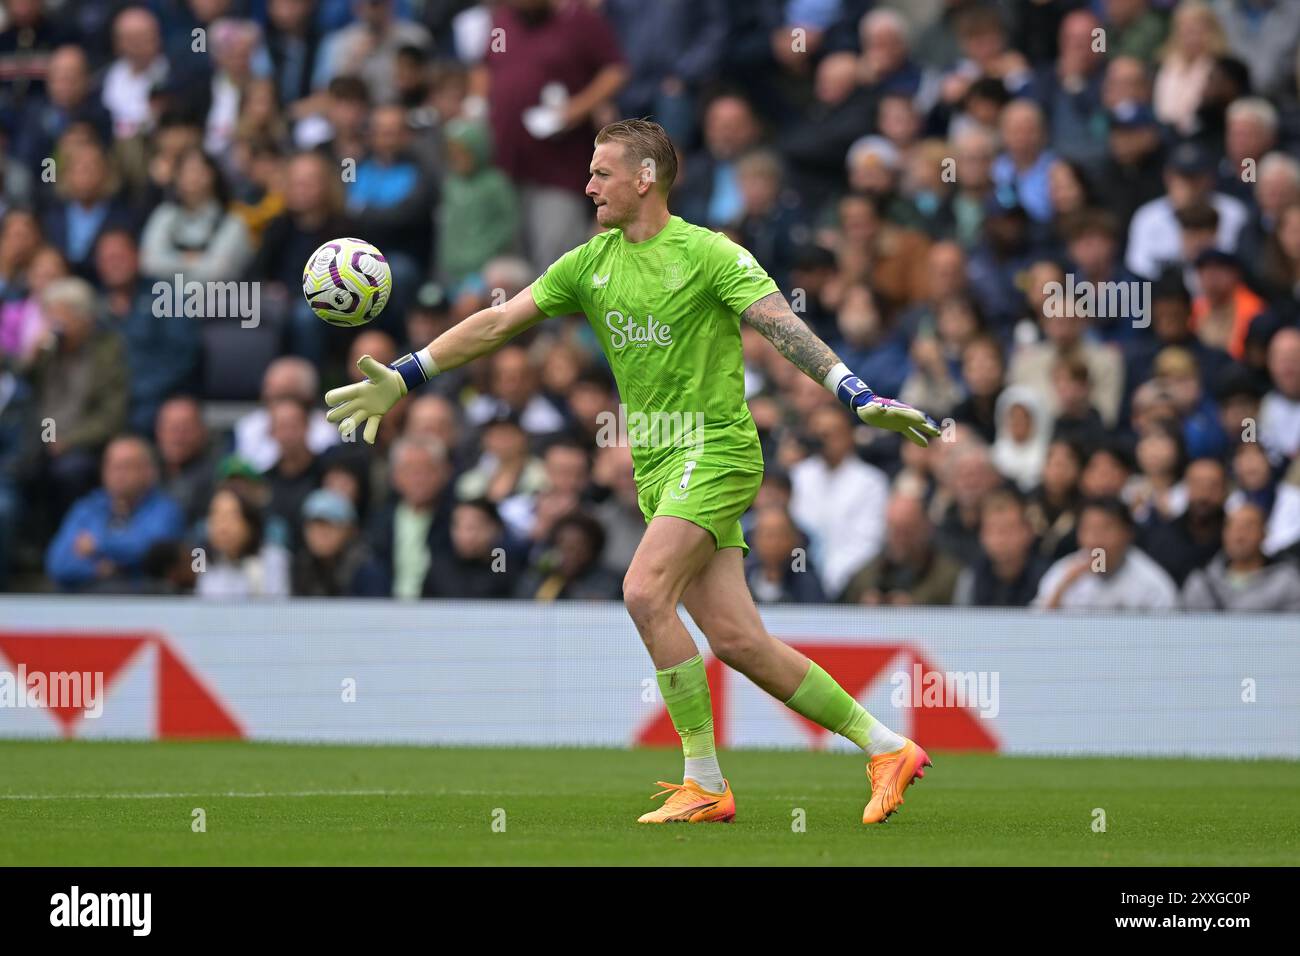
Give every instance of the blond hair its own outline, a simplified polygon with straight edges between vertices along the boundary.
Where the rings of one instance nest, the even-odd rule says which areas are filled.
[[[676,152],[671,140],[662,126],[648,119],[628,119],[606,125],[598,133],[595,139],[596,146],[609,142],[622,144],[630,158],[639,166],[649,166],[655,181],[665,194],[670,191],[675,180],[678,166]]]

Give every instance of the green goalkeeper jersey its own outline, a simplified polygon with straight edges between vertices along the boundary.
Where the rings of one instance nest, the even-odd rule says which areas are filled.
[[[684,451],[739,469],[762,471],[763,461],[757,433],[745,399],[740,314],[757,300],[779,289],[751,254],[725,236],[672,216],[665,228],[645,242],[629,243],[618,228],[602,233],[558,259],[531,287],[536,306],[547,315],[585,313],[611,366],[621,396],[620,425],[624,422],[638,480],[653,479],[680,460]]]

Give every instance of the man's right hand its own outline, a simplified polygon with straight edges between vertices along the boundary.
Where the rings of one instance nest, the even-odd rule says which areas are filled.
[[[367,354],[358,359],[357,367],[367,377],[365,381],[333,389],[326,393],[325,400],[330,408],[325,418],[332,423],[337,423],[340,431],[346,441],[355,429],[364,425],[363,437],[367,443],[374,444],[383,415],[407,393],[407,386],[401,374],[394,369],[383,365]]]

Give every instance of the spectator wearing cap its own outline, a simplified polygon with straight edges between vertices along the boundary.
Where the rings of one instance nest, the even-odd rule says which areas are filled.
[[[193,526],[206,510],[211,493],[216,462],[207,426],[203,420],[201,403],[192,396],[177,396],[163,402],[158,410],[153,431],[154,440],[160,462],[161,486],[165,492],[180,508],[187,528]]]
[[[201,598],[225,600],[255,597],[281,597],[290,594],[290,554],[284,547],[267,539],[265,533],[265,516],[257,502],[242,490],[227,484],[219,485],[210,503],[205,528],[202,570],[197,574],[196,593]]]
[[[1152,9],[1149,0],[1105,0],[1103,6],[1105,19],[1104,24],[1108,41],[1108,54],[1112,59],[1120,56],[1133,57],[1145,63],[1153,62],[1166,35],[1166,23],[1163,17]]]
[[[546,546],[522,578],[516,591],[516,596],[543,602],[559,600],[614,600],[621,595],[621,578],[602,564],[602,555],[605,544],[605,533],[598,521],[582,511],[574,511],[562,517],[554,524],[546,541]]]
[[[390,102],[395,96],[394,80],[397,51],[406,46],[416,46],[425,51],[432,50],[432,38],[424,25],[399,17],[394,0],[354,0],[352,5],[355,21],[325,36],[321,44],[313,78],[313,87],[323,89],[331,78],[345,75],[359,77],[365,81],[374,99],[379,102]]]
[[[774,505],[756,509],[750,536],[753,547],[746,561],[746,579],[757,603],[824,603],[825,597],[816,573],[807,560],[806,543],[786,509]]]
[[[1240,262],[1234,254],[1211,248],[1201,252],[1194,261],[1200,293],[1192,302],[1191,327],[1204,346],[1226,352],[1239,362],[1244,356],[1246,338],[1251,322],[1266,309],[1266,303],[1244,283]]]
[[[1136,210],[1130,223],[1126,261],[1127,269],[1142,278],[1154,280],[1165,263],[1182,261],[1183,251],[1177,213],[1199,202],[1208,202],[1220,216],[1213,245],[1228,251],[1235,251],[1238,236],[1247,218],[1246,208],[1239,200],[1214,190],[1214,157],[1192,140],[1177,145],[1168,156],[1164,171],[1165,195],[1146,203]]]
[[[900,492],[889,499],[885,515],[885,539],[881,552],[850,579],[841,598],[846,603],[869,605],[946,605],[951,603],[961,565],[952,557],[938,550],[934,544],[935,531],[921,498]]]
[[[337,492],[321,488],[314,491],[303,501],[302,511],[303,545],[294,555],[291,572],[292,593],[296,596],[321,597],[381,597],[386,595],[386,579],[382,569],[370,554],[367,545],[357,534],[357,517],[352,502]]]
[[[1120,228],[1127,229],[1135,212],[1145,204],[1159,198],[1164,191],[1162,171],[1164,166],[1163,147],[1159,124],[1152,109],[1147,103],[1125,100],[1112,107],[1107,116],[1107,150],[1105,158],[1094,167],[1094,184],[1099,205],[1115,216]]]
[[[1205,566],[1219,550],[1223,533],[1226,503],[1229,489],[1226,469],[1218,459],[1202,458],[1194,460],[1188,465],[1184,478],[1186,490],[1186,506],[1182,513],[1167,520],[1156,517],[1143,529],[1140,538],[1144,551],[1165,569],[1180,587],[1192,571]]]
[[[151,546],[159,541],[177,537],[182,532],[182,516],[175,503],[158,488],[156,466],[146,441],[134,436],[123,436],[110,442],[103,455],[102,487],[74,503],[46,551],[46,574],[61,590],[119,590],[140,575],[142,560]]]
[[[1180,5],[1173,14],[1169,37],[1162,54],[1154,89],[1155,111],[1161,122],[1174,127],[1182,136],[1194,132],[1196,111],[1210,76],[1216,57],[1226,51],[1227,45],[1219,20],[1209,5],[1194,3]]]
[[[1261,404],[1259,422],[1259,440],[1275,462],[1285,462],[1300,456],[1300,330],[1288,327],[1276,332],[1268,346],[1268,370],[1272,385]]]
[[[513,251],[518,227],[518,199],[509,178],[492,164],[490,128],[480,120],[456,119],[446,125],[444,135],[447,171],[442,183],[442,200],[437,212],[438,234],[438,269],[441,280],[454,290],[468,277],[478,272],[494,257]]]
[[[1117,497],[1089,500],[1081,509],[1078,528],[1079,550],[1055,562],[1042,577],[1033,606],[1042,610],[1156,611],[1177,608],[1178,589],[1167,572],[1134,544],[1135,527],[1128,509]]]
[[[475,499],[458,503],[452,511],[449,550],[435,552],[424,585],[423,596],[431,598],[451,598],[476,600],[503,599],[511,597],[520,577],[516,570],[520,560],[506,546],[506,530],[495,505],[485,499]]]
[[[1014,189],[1021,203],[1032,220],[1039,223],[1049,222],[1053,213],[1049,185],[1049,171],[1056,156],[1049,147],[1043,111],[1038,104],[1028,99],[1014,100],[1005,107],[1000,118],[999,129],[1005,151],[994,161],[991,173],[997,187]]]
[[[1004,489],[987,496],[980,504],[980,554],[975,563],[962,568],[954,591],[953,604],[961,606],[994,607],[1027,607],[1033,600],[1049,561],[1035,550],[1035,538],[1024,499],[1013,492]]]
[[[448,492],[451,470],[445,447],[433,438],[401,437],[389,449],[389,478],[396,495],[395,500],[377,514],[369,535],[370,544],[390,583],[388,593],[397,598],[414,599],[421,596],[433,554],[449,549],[452,497]]]
[[[1262,612],[1300,612],[1300,570],[1289,560],[1270,559],[1262,550],[1266,521],[1265,512],[1253,503],[1243,503],[1228,514],[1223,526],[1221,551],[1203,568],[1192,571],[1182,589],[1182,606],[1188,610]]]

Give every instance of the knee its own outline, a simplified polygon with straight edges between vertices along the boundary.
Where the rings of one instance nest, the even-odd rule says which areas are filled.
[[[623,584],[623,596],[625,605],[630,615],[639,628],[654,624],[668,614],[676,614],[675,603],[668,594],[667,582],[663,580],[657,575],[632,569],[626,574]]]
[[[743,673],[749,663],[755,658],[766,636],[763,632],[741,627],[732,622],[724,622],[719,624],[715,624],[705,631],[711,650],[716,657],[728,666]]]

